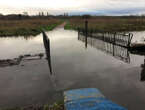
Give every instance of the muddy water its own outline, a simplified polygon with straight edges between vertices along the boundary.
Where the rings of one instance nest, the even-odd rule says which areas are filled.
[[[144,94],[145,90],[144,73],[144,55],[131,54],[129,51],[119,47],[115,47],[115,51],[112,55],[112,48],[110,44],[103,44],[103,42],[94,40],[90,40],[93,45],[88,45],[86,49],[85,45],[83,40],[78,40],[78,33],[74,31],[71,31],[57,28],[57,29],[47,33],[50,39],[51,45],[51,49],[52,75],[50,74],[47,60],[45,59],[29,61],[30,62],[24,62],[20,65],[10,67],[0,68],[0,107],[25,106],[31,104],[41,104],[49,102],[51,103],[57,100],[63,100],[63,94],[62,96],[64,90],[80,88],[86,88],[90,87],[97,88],[109,99],[131,110],[140,110],[145,108],[145,98]],[[0,59],[12,58],[23,54],[46,53],[43,44],[42,35],[26,40],[22,38],[1,38],[0,41],[1,42],[0,49],[1,53],[0,54]]]

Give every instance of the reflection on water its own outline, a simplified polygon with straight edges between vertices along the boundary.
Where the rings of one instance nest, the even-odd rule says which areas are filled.
[[[78,40],[79,40],[85,43],[85,45],[86,49],[88,44],[89,45],[93,47],[106,53],[107,54],[108,54],[114,57],[127,63],[130,63],[130,53],[138,55],[141,55],[145,57],[145,52],[143,50],[142,52],[138,51],[133,51],[129,50],[126,48],[116,45],[112,43],[105,42],[101,40],[97,39],[94,37],[87,37],[87,41],[85,38],[85,36],[81,35],[79,35]],[[141,65],[141,77],[140,81],[145,81],[145,58],[144,59],[144,63],[142,64]]]
[[[131,32],[135,35],[134,36],[132,40],[132,43],[145,43],[144,38],[145,40],[145,31],[137,31],[135,32]]]
[[[141,69],[142,67],[141,74],[141,81],[145,81],[145,58],[144,60],[144,64],[141,64]]]
[[[141,81],[145,81],[145,51],[144,50],[140,51],[137,50],[137,51],[134,50],[133,52],[131,49],[130,53],[134,55],[144,56],[144,59],[142,64],[140,64],[141,70],[140,82]],[[136,59],[136,61],[137,61],[137,60]]]
[[[26,61],[39,60],[43,58],[44,54],[43,53],[39,53],[39,54],[32,55],[28,54],[26,55],[22,55],[17,58],[9,59],[0,59],[0,67],[6,67],[11,66],[20,65],[22,61]]]
[[[26,38],[27,37],[14,37],[0,38],[0,59],[10,59],[18,57],[21,55],[29,54],[33,54],[44,53],[43,39],[41,34],[35,37],[30,36]]]
[[[144,95],[145,87],[145,83],[140,81],[144,81],[144,69],[145,71],[144,53],[132,52],[124,48],[107,43],[105,43],[99,40],[88,38],[87,49],[83,48],[84,46],[84,41],[81,37],[79,42],[77,38],[79,34],[75,31],[71,31],[62,29],[57,29],[46,33],[51,42],[51,56],[53,67],[53,75],[47,74],[51,71],[48,67],[48,64],[45,59],[25,62],[21,62],[26,66],[17,66],[2,68],[0,68],[0,106],[22,105],[42,103],[63,99],[62,93],[64,90],[81,88],[85,88],[92,87],[100,89],[105,95],[107,97],[117,103],[124,106],[130,110],[142,110],[145,106],[145,99]],[[26,54],[30,54],[35,55],[35,53],[44,53],[45,51],[42,34],[30,39],[18,38],[0,38],[1,45],[0,46],[0,59],[15,58],[20,55]],[[46,53],[50,59],[50,50],[49,46],[46,46],[47,50]]]
[[[87,44],[91,46],[96,48],[97,49],[102,51],[108,54],[113,56],[114,57],[127,63],[130,63],[130,57],[128,49],[114,44],[113,43],[105,42],[94,37],[88,37],[86,42],[85,37],[85,36],[80,35],[78,39],[79,40],[85,42],[85,45],[87,49]]]

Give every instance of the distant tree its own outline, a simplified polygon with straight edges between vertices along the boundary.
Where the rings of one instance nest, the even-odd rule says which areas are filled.
[[[20,14],[18,14],[18,19],[22,19],[22,15]]]
[[[28,16],[28,12],[23,12],[24,17],[25,16]]]

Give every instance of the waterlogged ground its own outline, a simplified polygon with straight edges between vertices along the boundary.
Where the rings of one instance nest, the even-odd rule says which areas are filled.
[[[93,45],[88,44],[87,49],[83,40],[78,40],[78,33],[74,31],[65,30],[62,28],[58,28],[54,30],[47,33],[50,39],[51,45],[51,58],[53,75],[50,74],[47,60],[44,58],[36,60],[26,61],[22,61],[20,65],[12,66],[8,66],[0,69],[0,107],[5,107],[24,106],[34,104],[44,104],[49,102],[51,103],[57,100],[63,100],[63,92],[64,90],[80,88],[87,88],[89,87],[98,88],[106,97],[114,102],[127,108],[130,110],[140,110],[145,108],[145,98],[144,91],[145,93],[144,70],[144,56],[132,54],[126,50],[118,47],[114,50],[118,52],[113,56],[110,50],[111,46],[109,48],[109,44],[105,44],[105,49],[101,52],[103,44],[95,40],[91,40]],[[42,36],[41,34],[36,37],[31,37],[30,39],[18,38],[0,38],[0,59],[9,59],[17,57],[20,55],[29,54],[45,53],[45,49],[44,49]],[[138,33],[133,33],[137,36]],[[107,53],[105,50],[107,46]]]

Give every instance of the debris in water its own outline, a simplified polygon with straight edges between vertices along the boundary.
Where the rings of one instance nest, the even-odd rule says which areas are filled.
[[[4,59],[0,60],[0,67],[4,67],[18,65],[22,62],[20,61],[24,61],[37,60],[41,59],[45,56],[44,55],[43,53],[38,53],[40,54],[33,54],[35,55],[28,54],[19,56],[18,58],[8,59]],[[23,66],[25,65],[20,65]]]

